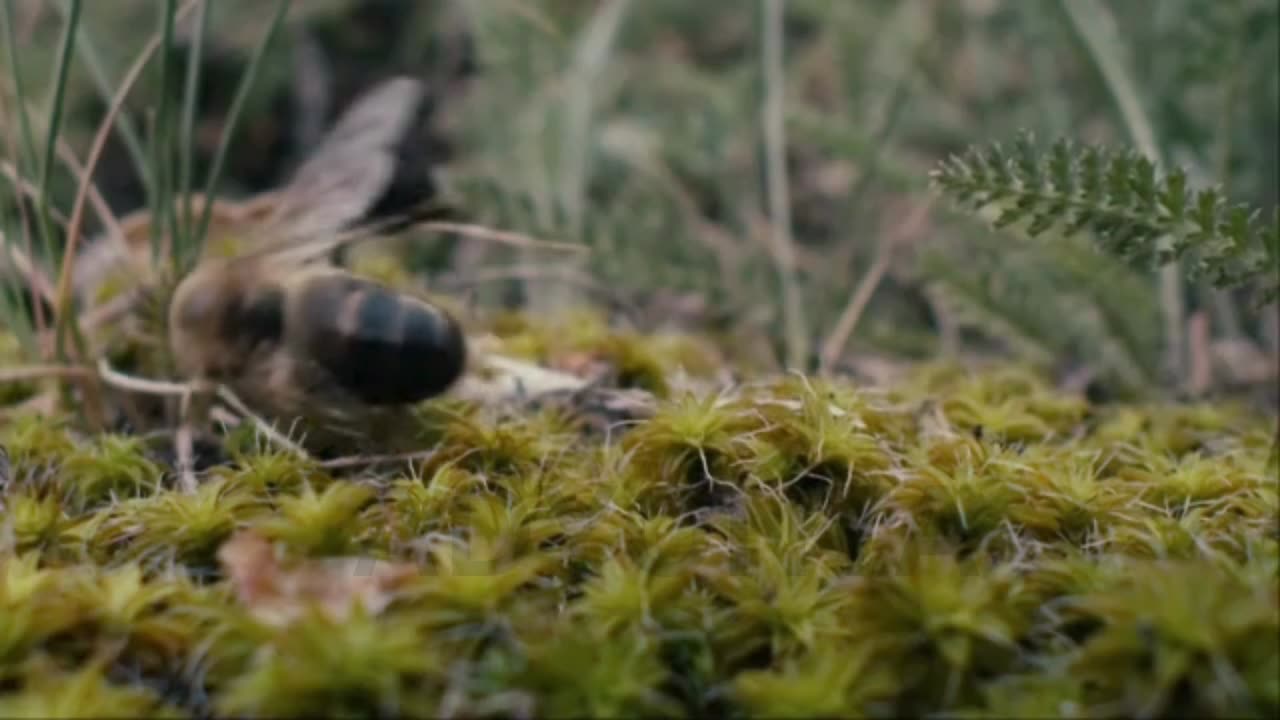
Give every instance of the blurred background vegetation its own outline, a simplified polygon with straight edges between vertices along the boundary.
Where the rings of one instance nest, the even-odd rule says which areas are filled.
[[[1280,331],[1275,305],[1258,306],[1248,288],[1220,290],[1182,274],[1119,262],[1082,237],[1029,236],[941,199],[929,175],[946,157],[1030,131],[1045,148],[1059,138],[1143,152],[1162,168],[1183,167],[1194,188],[1218,184],[1227,198],[1272,212],[1278,193],[1278,12],[1275,0],[764,0],[760,2],[663,0],[309,0],[295,3],[263,62],[225,166],[221,191],[242,196],[277,185],[352,97],[393,72],[407,72],[428,80],[434,113],[416,161],[435,167],[451,201],[469,222],[590,247],[583,259],[435,235],[409,246],[434,288],[483,309],[525,307],[552,313],[585,305],[626,309],[624,319],[647,331],[673,327],[715,335],[748,367],[841,370],[880,380],[911,360],[1010,356],[1040,365],[1067,384],[1102,398],[1236,393],[1274,404]],[[63,136],[81,159],[121,76],[159,26],[161,0],[84,2],[64,100]],[[221,0],[211,4],[202,62],[195,167],[206,173],[238,84],[276,3]],[[68,0],[6,0],[20,67],[35,128],[45,127]],[[118,215],[147,204],[135,154],[117,131],[96,170],[95,182]],[[132,90],[126,110],[135,133],[145,139],[158,92],[180,104],[191,23],[182,23],[167,87],[154,69]],[[50,177],[54,207],[67,212],[76,178],[59,166]],[[13,107],[12,78],[6,78],[4,104]]]

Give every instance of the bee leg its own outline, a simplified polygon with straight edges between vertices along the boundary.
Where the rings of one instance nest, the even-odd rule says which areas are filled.
[[[184,423],[178,427],[175,439],[175,446],[179,476],[178,481],[182,491],[188,494],[194,493],[198,486],[197,480],[194,473],[194,444],[190,426]]]
[[[218,396],[229,406],[250,422],[272,442],[303,459],[309,459],[309,455],[304,448],[276,430],[273,425],[255,413],[226,386],[220,386],[217,390]]]
[[[198,485],[194,470],[194,425],[199,424],[203,425],[209,411],[211,402],[211,388],[205,383],[197,381],[190,384],[181,397],[179,412],[179,426],[175,435],[175,447],[180,485],[185,492],[192,493],[197,489]]]

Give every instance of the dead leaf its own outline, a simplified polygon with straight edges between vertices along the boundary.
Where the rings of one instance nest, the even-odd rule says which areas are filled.
[[[381,613],[395,598],[396,591],[419,572],[417,566],[406,563],[391,563],[367,557],[338,557],[305,559],[286,564],[280,562],[271,543],[253,531],[242,531],[226,541],[219,550],[218,557],[240,600],[260,622],[278,627],[288,625],[312,607],[318,607],[332,619],[339,620],[348,617],[357,603],[372,614]]]
[[[598,353],[583,351],[569,351],[552,357],[548,364],[552,369],[560,371],[588,381],[596,380],[604,376],[610,369],[609,364],[602,359]]]

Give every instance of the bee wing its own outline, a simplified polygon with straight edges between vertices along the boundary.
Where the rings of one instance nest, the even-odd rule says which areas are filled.
[[[424,98],[424,85],[415,78],[399,76],[383,82],[354,101],[325,136],[315,151],[300,165],[283,191],[281,201],[266,222],[273,227],[288,228],[287,236],[302,237],[344,229],[364,217],[392,181],[396,165],[396,147],[413,124]]]
[[[346,231],[338,231],[317,225],[309,234],[304,234],[294,227],[281,226],[274,230],[269,240],[261,244],[242,251],[234,258],[233,262],[248,265],[258,263],[270,264],[279,267],[296,267],[313,262],[329,263],[332,251],[338,247],[374,237],[376,226],[362,226]]]

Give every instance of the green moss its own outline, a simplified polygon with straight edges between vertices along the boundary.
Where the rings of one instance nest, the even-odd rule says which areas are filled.
[[[35,481],[43,479],[45,473],[52,472],[60,462],[75,450],[76,444],[68,429],[69,420],[62,418],[47,418],[33,414],[23,413],[6,422],[0,430],[0,442],[6,449],[9,458],[11,482]]]
[[[20,691],[0,696],[0,716],[38,718],[43,717],[74,718],[125,717],[142,718],[183,718],[191,715],[167,704],[152,691],[107,681],[100,667],[89,666],[74,672],[58,672],[45,668],[29,671],[25,680],[25,687]]]
[[[1089,681],[1097,694],[1112,699],[1121,714],[1146,716],[1175,712],[1192,716],[1270,717],[1280,710],[1280,661],[1274,643],[1280,632],[1280,601],[1273,573],[1235,573],[1227,566],[1201,561],[1134,564],[1124,580],[1080,597],[1079,610],[1102,625],[1075,654],[1070,671]]]
[[[885,661],[894,664],[903,693],[899,699],[915,709],[962,704],[971,700],[985,678],[1001,676],[1019,669],[1020,646],[1031,628],[1031,611],[1035,606],[1014,565],[994,563],[979,554],[959,560],[944,547],[923,542],[901,549],[897,572],[891,575],[861,577],[850,580],[851,604],[848,616],[859,637],[886,644]]]
[[[275,513],[254,523],[253,527],[267,538],[281,540],[291,547],[300,551],[320,555],[342,555],[355,550],[359,546],[360,536],[352,532],[357,516],[374,499],[375,491],[368,486],[347,482],[335,482],[318,493],[308,484],[297,494],[281,495],[273,499]]]
[[[143,444],[140,439],[115,435],[105,435],[94,439],[90,447],[68,456],[60,475],[69,486],[68,491],[75,508],[83,510],[102,502],[155,493],[159,488],[161,469],[143,454]]]
[[[1,430],[13,469],[0,498],[0,699],[10,711],[76,714],[92,703],[127,714],[288,716],[320,713],[439,715],[883,716],[932,713],[969,717],[1205,714],[1267,716],[1280,705],[1276,578],[1280,565],[1280,482],[1267,464],[1275,421],[1225,406],[1093,405],[1021,367],[972,371],[928,366],[893,388],[871,389],[841,378],[765,377],[732,388],[680,380],[676,351],[594,325],[562,337],[511,317],[492,321],[505,351],[551,361],[565,347],[607,349],[670,380],[651,415],[605,435],[580,432],[573,408],[533,410],[451,401],[424,404],[417,421],[430,454],[398,465],[348,469],[326,466],[231,436],[227,463],[209,470],[194,493],[182,492],[140,439],[115,435],[81,437],[73,424],[21,415]],[[230,577],[218,549],[240,529],[250,529],[299,562],[357,556],[366,559],[324,576],[308,597],[276,568]],[[370,559],[404,562],[418,570],[379,602],[333,617],[333,594],[376,586]]]
[[[142,559],[157,563],[174,561],[198,567],[212,567],[218,546],[236,529],[269,510],[267,498],[253,494],[221,476],[205,482],[191,495],[170,490],[141,498],[119,502],[98,516],[100,520],[91,536],[92,545],[100,555]]]
[[[604,638],[588,623],[576,623],[562,628],[552,639],[531,649],[521,683],[539,698],[539,712],[549,716],[582,715],[611,718],[675,714],[679,705],[660,688],[669,673],[662,659],[658,643],[641,633],[631,632]]]
[[[423,701],[433,699],[422,683],[440,675],[446,664],[446,656],[432,649],[430,638],[404,628],[382,623],[362,612],[339,623],[314,614],[267,639],[220,695],[215,707],[220,713],[269,717],[375,715],[397,716],[429,714],[431,705]]]
[[[0,578],[0,630],[0,668],[11,669],[39,645],[75,624],[78,614],[63,601],[65,597],[60,591],[64,578],[60,573],[38,566],[39,553],[30,552],[21,554],[10,554],[4,558]]]
[[[749,717],[778,718],[875,717],[874,709],[890,707],[889,700],[900,691],[900,680],[891,667],[884,664],[882,655],[872,643],[861,643],[840,649],[830,648],[784,663],[779,670],[750,670],[737,675],[733,685],[733,696]]]

